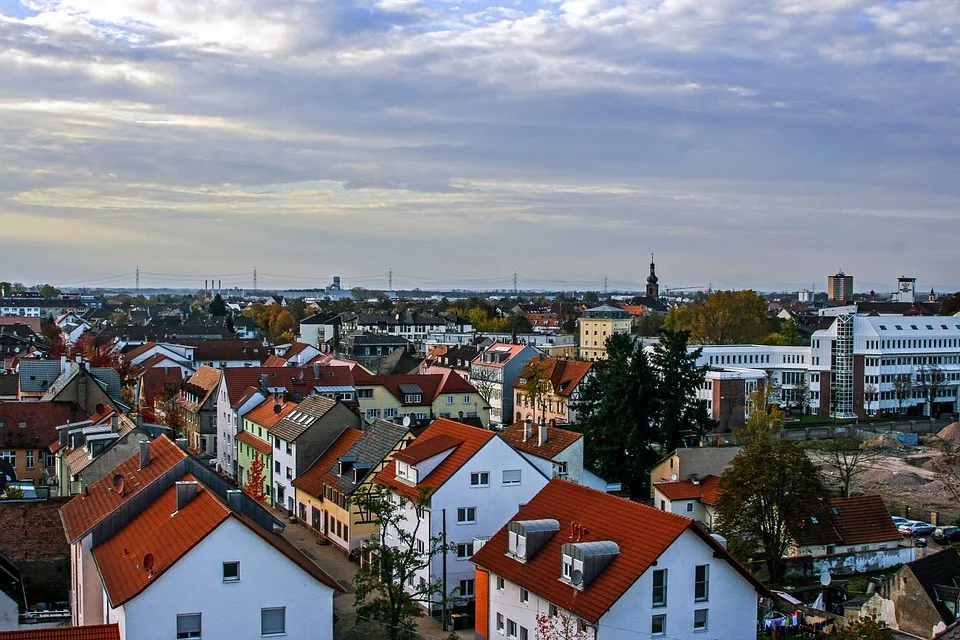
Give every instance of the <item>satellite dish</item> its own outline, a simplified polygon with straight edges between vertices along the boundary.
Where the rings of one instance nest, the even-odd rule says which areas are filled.
[[[144,570],[152,574],[154,566],[154,557],[152,553],[148,553],[144,555],[142,563]]]
[[[825,571],[820,574],[820,581],[821,585],[825,587],[830,585],[832,581],[832,577],[829,571]]]
[[[518,541],[515,548],[517,557],[525,558],[526,554],[526,546],[524,541]]]
[[[408,415],[403,417],[402,422],[402,426],[406,427],[410,427],[412,422],[410,416]]]
[[[103,414],[105,411],[105,407],[102,403],[98,403],[95,407],[95,412],[98,414]]]
[[[584,577],[583,572],[579,569],[574,569],[571,574],[571,582],[574,586],[578,586],[582,585]]]
[[[123,474],[118,473],[113,476],[112,480],[112,484],[115,492],[122,496],[124,492],[125,484],[125,480]]]
[[[678,477],[676,474],[671,474],[670,478],[672,482],[673,481],[675,481],[679,478]]]
[[[282,410],[282,406],[279,404],[275,404],[273,408],[274,413],[278,415],[280,414]]]

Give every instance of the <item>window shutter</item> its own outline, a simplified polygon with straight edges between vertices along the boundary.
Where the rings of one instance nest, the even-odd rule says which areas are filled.
[[[513,484],[520,483],[521,479],[521,470],[503,470],[503,478],[502,482],[505,484]]]
[[[178,637],[192,637],[188,634],[196,634],[198,637],[201,632],[201,614],[185,614],[177,615],[177,631]]]
[[[285,632],[285,608],[265,608],[261,610],[261,635],[280,634]]]

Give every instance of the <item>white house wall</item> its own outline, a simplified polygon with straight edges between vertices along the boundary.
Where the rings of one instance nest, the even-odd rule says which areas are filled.
[[[632,630],[642,632],[636,637],[649,637],[652,615],[666,614],[666,637],[672,640],[725,640],[755,638],[756,631],[758,595],[753,586],[726,561],[714,557],[712,548],[690,530],[686,530],[657,560],[657,565],[647,570],[600,620],[598,640],[613,640],[636,635],[627,633]],[[667,606],[654,608],[652,604],[652,582],[653,570],[667,569]],[[695,566],[709,564],[709,578],[708,601],[694,602]],[[706,631],[693,629],[694,610],[708,608],[708,622]]]
[[[121,640],[167,640],[176,637],[176,614],[201,613],[202,637],[206,640],[231,640],[260,637],[260,608],[285,607],[286,637],[295,639],[330,640],[333,635],[333,591],[313,578],[243,524],[229,518],[140,594],[117,610],[111,610],[109,622],[121,623]],[[222,562],[240,561],[240,581],[226,583],[222,582]]]

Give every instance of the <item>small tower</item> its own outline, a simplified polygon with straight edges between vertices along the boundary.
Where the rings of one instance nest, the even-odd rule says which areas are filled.
[[[928,302],[936,302],[937,300],[937,296],[933,288],[932,287],[930,293],[928,297]]]
[[[653,254],[651,254],[650,272],[647,279],[646,290],[646,297],[656,300],[659,298],[659,292],[658,277],[656,276],[654,258]]]

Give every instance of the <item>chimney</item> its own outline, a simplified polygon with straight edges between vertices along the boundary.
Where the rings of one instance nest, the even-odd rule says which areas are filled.
[[[235,512],[242,512],[242,491],[238,489],[227,489],[227,497],[228,507]]]
[[[313,368],[314,375],[314,379],[316,380],[320,378],[320,364],[318,363],[314,363]]]
[[[150,461],[150,449],[151,443],[148,441],[142,441],[139,443],[140,451],[140,464],[139,468],[142,469],[148,465]]]
[[[198,493],[198,482],[194,481],[178,481],[176,484],[176,510],[177,512],[183,509]]]
[[[79,353],[75,356],[75,360],[78,365],[82,363],[82,357]]]
[[[533,436],[533,432],[532,421],[530,418],[526,418],[524,425],[524,441],[530,440]]]
[[[542,417],[539,427],[539,431],[538,446],[542,446],[547,442],[548,438],[548,428],[545,421]]]
[[[61,368],[61,373],[66,371],[67,369],[67,356],[65,355],[61,355],[60,360],[61,365],[60,370]]]
[[[119,416],[115,413],[110,417],[111,431],[113,433],[118,433],[119,423]]]
[[[267,382],[268,378],[267,374],[263,374],[260,378],[260,390],[264,395],[268,395],[267,388]]]
[[[69,427],[65,425],[58,428],[58,436],[59,436],[58,440],[61,445],[65,445],[67,443],[69,434]]]
[[[187,444],[188,442],[186,438],[177,438],[175,441],[176,445],[183,451],[185,452],[187,449]]]

